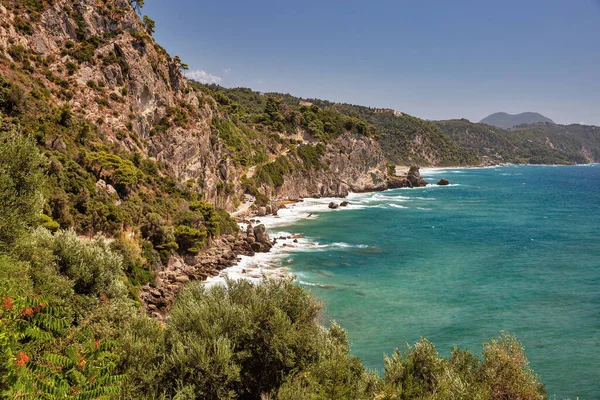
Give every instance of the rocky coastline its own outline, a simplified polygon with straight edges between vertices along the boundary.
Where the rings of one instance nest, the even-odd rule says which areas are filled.
[[[207,249],[197,255],[184,257],[177,255],[171,257],[168,264],[162,271],[158,272],[156,279],[151,283],[144,286],[139,297],[148,313],[162,320],[180,289],[187,283],[191,281],[203,281],[211,277],[218,276],[221,271],[238,263],[240,255],[253,256],[258,252],[268,252],[276,242],[271,240],[265,227],[262,223],[254,227],[249,223],[245,231],[241,230],[236,236],[226,235],[212,240]]]
[[[240,225],[240,231],[235,235],[227,235],[215,238],[210,242],[205,250],[196,255],[183,257],[179,255],[173,255],[164,269],[158,272],[155,281],[145,285],[140,292],[139,297],[147,313],[161,320],[165,319],[166,314],[180,289],[187,283],[193,281],[205,281],[210,278],[219,276],[222,271],[235,265],[240,261],[240,256],[253,256],[257,253],[269,252],[276,244],[278,239],[271,239],[265,226],[255,217],[276,216],[279,210],[286,207],[285,202],[272,202],[264,206],[251,205],[245,212],[238,213],[235,217]],[[421,177],[418,167],[411,167],[405,175],[390,177],[387,185],[387,189],[423,187],[429,184]],[[343,200],[339,203],[333,202],[329,203],[328,208],[335,209],[351,205],[348,201]],[[346,197],[348,193],[344,193],[340,198]],[[302,198],[295,201],[303,201]]]

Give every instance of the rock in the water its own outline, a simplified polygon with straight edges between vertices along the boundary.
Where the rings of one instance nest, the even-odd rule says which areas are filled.
[[[257,242],[262,243],[262,244],[269,243],[271,242],[267,231],[265,226],[262,223],[254,228],[254,234]]]
[[[345,207],[349,205],[350,203],[347,201],[342,201],[344,202],[340,203],[340,207]]]
[[[332,209],[336,209],[339,208],[339,205],[333,202],[330,202],[328,206],[328,208]]]
[[[437,185],[444,186],[449,185],[449,181],[447,179],[443,178],[437,183]]]
[[[422,178],[419,171],[421,169],[417,166],[411,166],[408,173],[407,174],[407,179],[409,182],[409,187],[419,187],[426,186],[427,182]]]

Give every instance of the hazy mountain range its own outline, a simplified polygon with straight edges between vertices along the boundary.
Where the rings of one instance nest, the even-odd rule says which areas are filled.
[[[490,115],[480,121],[481,123],[506,129],[509,129],[523,124],[546,123],[554,124],[553,120],[535,112],[526,112],[514,115],[503,112],[499,112]]]

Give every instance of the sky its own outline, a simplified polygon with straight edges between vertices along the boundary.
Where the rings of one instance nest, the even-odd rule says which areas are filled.
[[[391,108],[431,120],[461,118],[477,121],[494,112],[518,113],[528,111],[539,112],[559,123],[577,123],[600,125],[600,0],[452,0],[371,1],[359,0],[259,0],[249,1],[147,0],[142,12],[156,21],[155,39],[173,56],[177,55],[190,66],[187,75],[199,81],[217,83],[226,87],[248,87],[261,92],[283,92],[306,98],[316,98],[375,107]]]

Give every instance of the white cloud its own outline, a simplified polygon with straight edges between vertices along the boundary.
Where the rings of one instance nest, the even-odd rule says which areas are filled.
[[[225,75],[229,75],[231,73],[232,69],[231,68],[227,68],[223,70],[223,72]]]
[[[218,76],[210,74],[203,70],[195,70],[193,71],[186,71],[185,74],[186,77],[205,84],[219,84],[222,80],[222,78]]]

